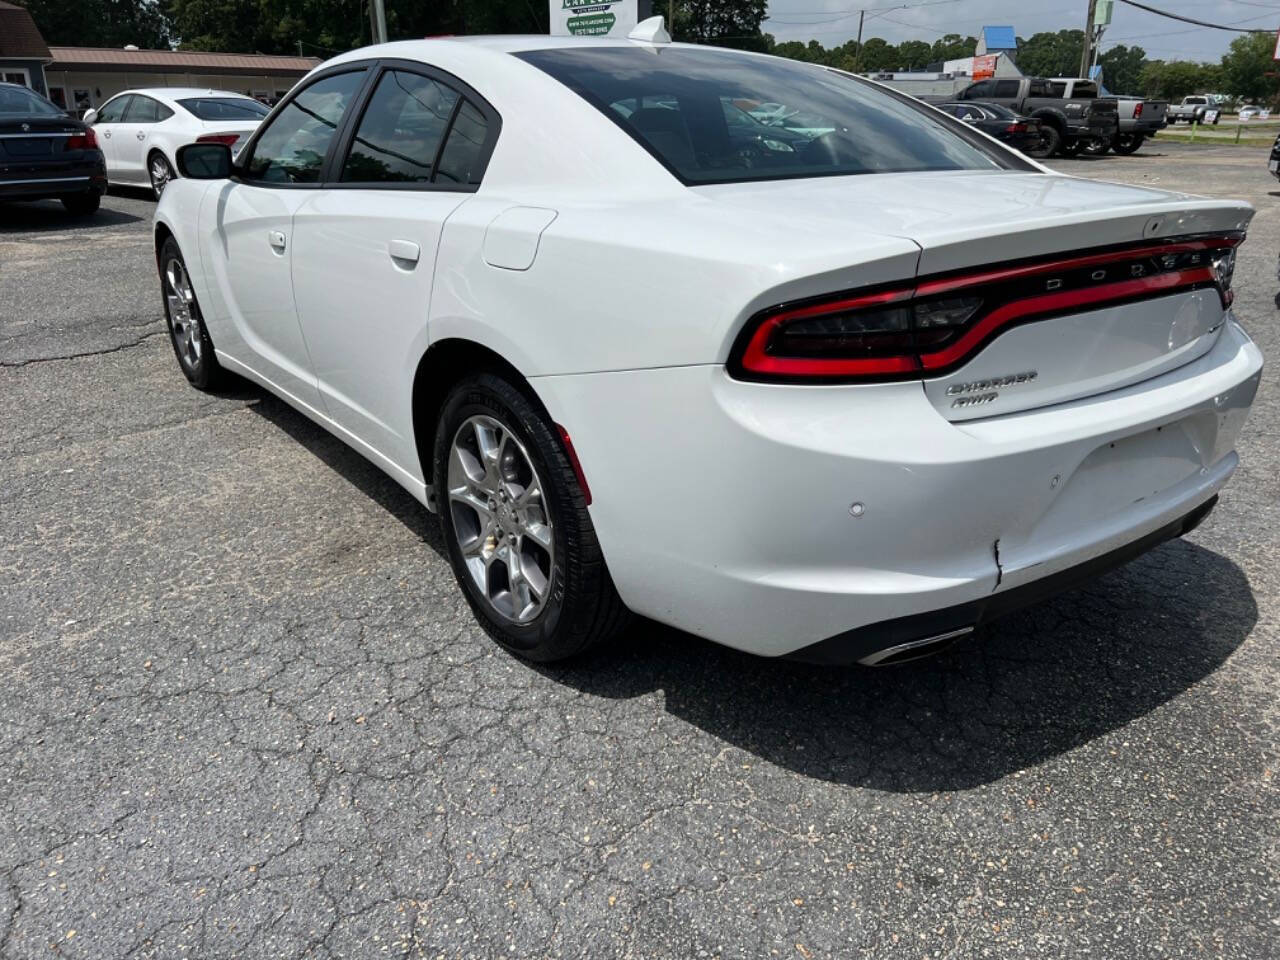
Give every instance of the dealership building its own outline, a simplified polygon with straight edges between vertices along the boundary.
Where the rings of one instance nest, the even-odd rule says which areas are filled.
[[[296,81],[320,62],[317,58],[270,55],[158,50],[61,47],[47,45],[27,10],[4,0],[0,0],[0,80],[24,84],[77,113],[101,106],[109,98],[124,90],[139,87],[191,87],[233,90],[271,103],[283,95]]]

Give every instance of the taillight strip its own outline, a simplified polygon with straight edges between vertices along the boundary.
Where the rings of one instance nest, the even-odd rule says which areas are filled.
[[[1095,287],[1051,293],[1011,302],[989,313],[953,343],[936,352],[921,354],[920,361],[925,372],[932,372],[957,363],[1004,329],[1028,318],[1039,315],[1060,314],[1080,308],[1100,306],[1112,302],[1162,294],[1198,285],[1211,285],[1214,281],[1213,271],[1206,266],[1193,269],[1116,282]]]
[[[1230,291],[1221,289],[1211,264],[1127,278],[1089,287],[1052,291],[1012,300],[995,307],[951,343],[938,350],[881,357],[812,357],[773,355],[768,351],[777,329],[795,320],[891,305],[929,297],[972,291],[991,285],[1054,274],[1146,258],[1234,247],[1244,240],[1243,234],[1232,233],[1136,244],[1074,256],[918,279],[867,293],[763,312],[745,330],[729,366],[735,373],[749,378],[811,380],[899,379],[911,376],[937,375],[968,360],[987,343],[1012,326],[1073,311],[1168,294],[1181,290],[1217,287],[1225,309],[1231,303]]]

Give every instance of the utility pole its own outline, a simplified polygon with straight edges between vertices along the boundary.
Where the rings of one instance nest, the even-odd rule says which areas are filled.
[[[1084,42],[1079,77],[1088,78],[1092,55],[1094,23],[1097,0],[1089,0],[1087,18],[1084,33]]]
[[[387,42],[387,35],[384,0],[370,0],[371,42],[375,44]]]
[[[862,40],[863,26],[866,10],[859,10],[859,25],[856,44],[857,48],[855,55],[855,73],[859,72],[862,60]]]

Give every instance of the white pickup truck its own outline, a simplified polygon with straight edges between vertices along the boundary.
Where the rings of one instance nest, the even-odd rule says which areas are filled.
[[[1169,107],[1167,115],[1170,124],[1182,121],[1189,123],[1210,123],[1216,125],[1220,114],[1220,106],[1215,98],[1205,95],[1192,95],[1184,97],[1181,104]]]

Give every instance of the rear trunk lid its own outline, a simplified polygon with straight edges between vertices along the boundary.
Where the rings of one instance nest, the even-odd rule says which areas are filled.
[[[46,160],[62,152],[65,140],[83,130],[80,124],[68,118],[29,117],[16,119],[7,118],[0,122],[0,161],[28,162],[42,158]]]
[[[1206,250],[1190,251],[1176,265],[1158,258],[1187,247],[1173,244],[1173,238],[1220,236],[1246,229],[1254,210],[1243,202],[1205,200],[1187,195],[1041,173],[940,172],[748,183],[697,188],[699,194],[729,204],[757,207],[762,216],[782,210],[828,218],[834,229],[908,238],[920,248],[915,296],[940,296],[956,278],[989,277],[1013,267],[1018,287],[969,287],[984,302],[971,327],[986,324],[986,333],[970,340],[971,347],[935,364],[922,353],[924,390],[941,415],[956,421],[1020,411],[1113,390],[1163,373],[1208,352],[1226,315],[1220,292],[1204,278],[1210,268]],[[1037,307],[1023,314],[1005,309],[1010,292]],[[1013,319],[987,322],[996,312]],[[1187,282],[1172,282],[1175,272]]]
[[[234,120],[230,121],[201,121],[203,132],[199,135],[203,138],[212,135],[227,136],[235,135],[236,139],[228,142],[233,154],[236,155],[256,129],[258,124],[243,120]]]

